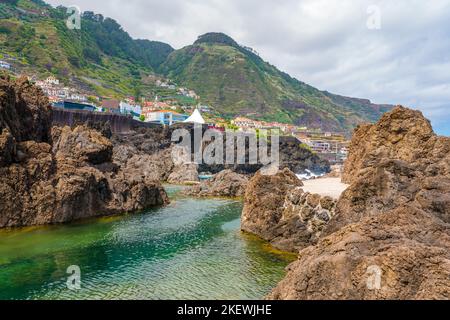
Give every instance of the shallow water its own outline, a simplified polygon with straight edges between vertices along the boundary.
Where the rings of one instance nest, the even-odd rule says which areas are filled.
[[[155,209],[141,214],[104,218],[67,225],[0,231],[0,299],[261,299],[284,275],[284,268],[294,257],[274,250],[260,240],[239,231],[240,217],[242,205],[239,201],[216,199],[193,199],[180,196],[178,187],[167,187],[172,203],[167,207]],[[81,270],[81,289],[74,291],[67,288],[67,267],[77,265]]]

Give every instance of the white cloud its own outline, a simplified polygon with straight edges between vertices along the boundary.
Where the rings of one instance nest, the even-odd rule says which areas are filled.
[[[126,1],[50,0],[50,4],[77,5],[83,10],[91,10],[116,19],[132,37],[163,41],[177,48],[190,44],[201,34],[212,31],[219,31],[227,33],[240,43],[253,47],[268,61],[297,78],[321,89],[344,95],[367,98],[379,103],[405,104],[423,111],[436,125],[444,127],[446,123],[450,123],[450,23],[450,0],[423,1],[419,0],[287,0],[283,1],[243,0],[130,0]],[[369,30],[365,24],[368,18],[367,9],[370,5],[379,6],[381,15],[381,30]]]

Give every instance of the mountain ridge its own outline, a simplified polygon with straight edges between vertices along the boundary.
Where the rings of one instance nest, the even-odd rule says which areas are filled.
[[[260,118],[264,120],[282,122],[334,131],[349,131],[358,124],[369,121],[377,121],[381,114],[391,109],[390,105],[373,104],[369,100],[335,95],[325,91],[321,91],[307,84],[292,77],[264,60],[251,49],[240,45],[232,38],[222,33],[213,32],[202,35],[192,44],[172,52],[161,66],[159,71],[178,82],[182,82],[197,91],[208,103],[219,107],[225,116],[248,116],[252,118]]]
[[[211,105],[218,115],[228,119],[238,116],[247,116],[254,119],[287,123],[330,131],[343,131],[349,133],[358,123],[378,121],[381,114],[391,109],[390,105],[373,104],[368,100],[335,95],[326,91],[322,91],[292,77],[264,60],[252,49],[241,45],[228,35],[218,32],[210,32],[199,36],[193,44],[176,50],[167,43],[142,39],[133,39],[117,21],[89,11],[82,13],[82,30],[70,30],[64,25],[68,16],[66,8],[61,6],[54,8],[40,0],[11,0],[0,4],[0,43],[3,53],[16,55],[18,65],[41,75],[55,75],[65,82],[76,83],[102,96],[155,95],[155,84],[149,82],[148,78],[165,77],[182,86],[195,90],[201,96],[200,103]]]

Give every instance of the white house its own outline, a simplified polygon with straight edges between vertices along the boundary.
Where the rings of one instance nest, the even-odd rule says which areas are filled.
[[[120,112],[123,114],[128,114],[133,116],[134,117],[138,117],[142,114],[142,110],[141,106],[136,104],[131,104],[123,101],[119,103]]]
[[[59,80],[52,76],[51,76],[49,77],[44,81],[48,84],[53,85],[58,85],[60,84]]]
[[[11,69],[11,65],[7,62],[2,60],[0,60],[0,69],[4,69],[9,70]]]

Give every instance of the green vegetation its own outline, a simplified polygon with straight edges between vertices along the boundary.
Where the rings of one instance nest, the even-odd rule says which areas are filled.
[[[160,69],[166,76],[193,89],[201,96],[203,101],[216,107],[225,119],[239,115],[262,120],[293,124],[333,131],[349,131],[358,123],[376,120],[384,111],[388,110],[389,106],[376,106],[365,100],[341,97],[320,91],[283,73],[263,60],[250,49],[242,47],[229,37],[219,33],[211,33],[202,36],[192,45],[171,53]]]
[[[156,69],[174,49],[165,43],[145,40],[133,40],[115,20],[89,12],[82,13],[81,30],[69,30],[65,24],[68,17],[67,9],[63,7],[53,8],[41,1],[21,0],[0,3],[0,50],[2,55],[6,55],[15,59],[18,69],[24,73],[35,74],[40,77],[55,75],[66,83],[74,82],[101,95],[111,96],[140,95],[143,90],[152,90],[149,86],[144,85],[144,77],[154,73]]]
[[[172,104],[194,106],[200,101],[179,94],[176,90],[156,86],[155,80],[162,76],[173,80],[179,86],[195,90],[201,96],[201,103],[213,106],[215,116],[229,120],[239,115],[261,120],[288,123],[331,131],[349,131],[357,124],[367,121],[375,121],[391,107],[371,104],[368,100],[343,97],[320,91],[288,75],[261,59],[252,49],[240,46],[232,38],[220,33],[210,33],[203,35],[192,45],[175,51],[170,45],[153,41],[132,39],[115,20],[90,12],[83,12],[80,30],[71,30],[66,26],[67,8],[61,7],[54,8],[39,0],[20,0],[16,1],[1,1],[0,6],[0,56],[12,62],[17,71],[40,78],[54,74],[66,84],[70,84],[96,95],[120,98],[128,96],[151,98],[155,96]]]
[[[314,153],[315,153],[310,146],[305,143],[301,143],[300,146],[300,148],[306,149]]]

